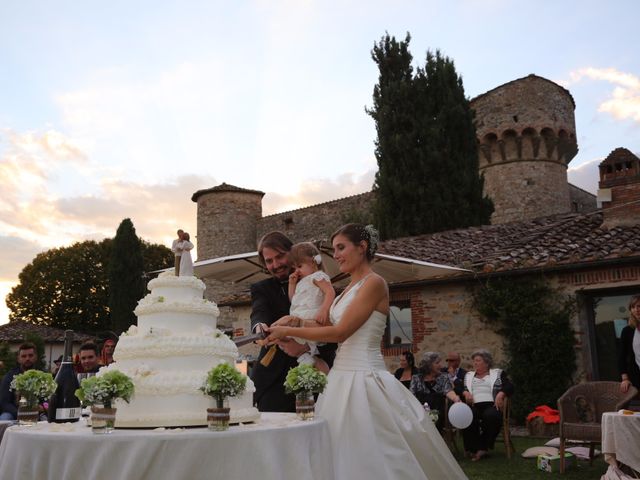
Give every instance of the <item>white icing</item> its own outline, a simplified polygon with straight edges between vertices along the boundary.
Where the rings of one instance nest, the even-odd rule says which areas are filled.
[[[111,369],[117,369],[130,376],[135,384],[135,392],[130,404],[120,401],[115,402],[118,409],[116,427],[165,427],[206,425],[206,409],[216,406],[214,400],[200,390],[210,369],[223,362],[233,364],[238,356],[238,350],[232,340],[215,328],[219,311],[215,303],[203,299],[204,284],[195,277],[176,277],[170,271],[149,282],[150,293],[140,301],[135,311],[138,316],[138,326],[132,326],[121,336],[114,353],[115,363],[100,370],[99,376]],[[255,387],[247,377],[247,389],[240,398],[230,398],[231,422],[249,422],[259,419],[259,413],[252,405],[252,398]]]

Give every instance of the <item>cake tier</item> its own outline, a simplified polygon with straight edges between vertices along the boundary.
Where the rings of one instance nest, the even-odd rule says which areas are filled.
[[[117,409],[116,422],[115,426],[119,428],[144,428],[194,426],[207,426],[207,408],[216,407],[214,399],[199,392],[199,394],[186,394],[162,396],[136,394],[136,401],[129,404],[119,400],[114,404]],[[229,399],[231,423],[247,423],[259,420],[260,414],[256,408],[252,407],[252,391],[247,390],[241,397]],[[246,388],[249,388],[249,380]]]
[[[194,300],[202,299],[205,288],[205,284],[200,280],[192,276],[188,276],[176,277],[173,272],[165,272],[148,283],[148,288],[154,296],[164,297],[173,301],[188,302]]]
[[[206,326],[215,329],[217,325],[217,307],[214,306],[216,312],[207,311],[207,306],[201,310],[189,307],[184,304],[177,304],[173,304],[161,305],[153,310],[148,310],[143,312],[139,312],[140,306],[135,310],[138,315],[138,329],[146,334],[163,329],[169,330],[175,333],[185,333],[196,332],[201,328]]]
[[[231,339],[220,331],[207,327],[202,327],[197,331],[187,335],[183,334],[172,334],[169,329],[154,328],[149,332],[144,333],[133,325],[126,334],[121,336],[114,353],[114,359],[119,368],[135,369],[143,363],[152,371],[181,371],[190,370],[197,366],[209,369],[224,361],[233,364],[238,356],[238,349]]]

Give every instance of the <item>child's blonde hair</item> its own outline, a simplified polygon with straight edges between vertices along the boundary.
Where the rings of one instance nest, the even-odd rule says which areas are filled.
[[[304,263],[305,261],[310,260],[317,265],[319,270],[326,271],[321,261],[321,255],[319,250],[313,243],[307,242],[302,242],[293,245],[290,251],[289,257],[292,264]],[[320,259],[320,262],[319,262],[315,259]]]

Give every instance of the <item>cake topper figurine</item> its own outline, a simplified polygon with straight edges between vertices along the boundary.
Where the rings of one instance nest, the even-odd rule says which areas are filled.
[[[190,252],[194,247],[193,243],[190,242],[190,236],[188,232],[182,232],[180,238],[182,239],[175,245],[176,259],[178,258],[178,252],[180,252],[179,266],[176,270],[176,276],[194,276],[193,263]]]

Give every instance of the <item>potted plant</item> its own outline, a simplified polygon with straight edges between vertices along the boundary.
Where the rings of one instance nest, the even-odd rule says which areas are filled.
[[[44,399],[49,397],[55,392],[57,385],[51,374],[37,370],[29,370],[14,377],[9,387],[13,390],[16,391],[19,397],[17,418],[20,424],[25,425],[32,425],[38,422],[39,414],[39,405]]]
[[[134,385],[131,379],[127,375],[117,370],[113,369],[103,374],[90,377],[82,380],[80,387],[75,393],[78,398],[86,405],[91,406],[91,413],[92,431],[99,434],[112,432],[115,424],[116,413],[117,409],[113,407],[113,402],[117,399],[122,399],[128,403],[134,392]]]
[[[217,366],[208,372],[205,382],[201,388],[204,393],[216,399],[216,408],[208,408],[207,412],[208,426],[210,430],[218,431],[227,430],[228,428],[230,416],[230,408],[224,405],[225,399],[229,397],[234,397],[244,392],[246,385],[246,377],[242,374],[234,367],[226,363],[222,363]]]
[[[296,412],[301,420],[313,419],[315,410],[315,401],[314,394],[322,393],[326,385],[327,381],[326,375],[310,365],[303,364],[289,370],[284,384],[286,392],[295,394],[296,398]]]

